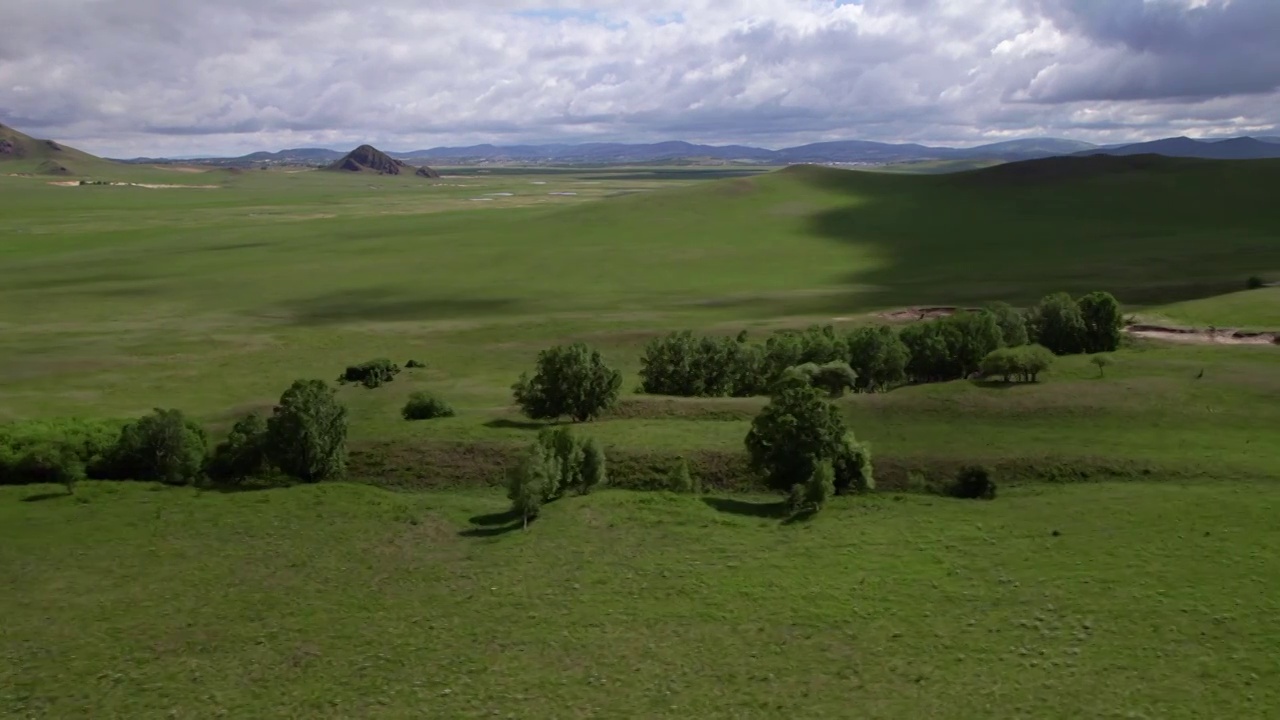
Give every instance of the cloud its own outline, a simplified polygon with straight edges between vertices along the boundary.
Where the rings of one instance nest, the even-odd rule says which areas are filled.
[[[244,151],[308,145],[344,146],[367,141],[397,150],[462,143],[668,139],[777,146],[837,138],[962,143],[1050,134],[1097,141],[1135,140],[1180,133],[1224,135],[1240,132],[1275,132],[1280,112],[1280,4],[1272,0],[704,0],[489,0],[478,4],[438,0],[191,0],[9,0],[0,32],[0,122],[112,156]]]

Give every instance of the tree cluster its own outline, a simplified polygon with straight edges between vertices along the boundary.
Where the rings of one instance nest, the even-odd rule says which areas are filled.
[[[1028,312],[1028,328],[1031,339],[1058,355],[1109,352],[1119,349],[1124,322],[1118,301],[1108,292],[1094,292],[1074,300],[1066,293],[1056,293],[1045,297]]]
[[[354,383],[361,384],[368,388],[373,389],[390,382],[401,372],[401,368],[390,360],[386,358],[379,358],[356,365],[347,367],[343,374],[338,379],[339,384]]]
[[[606,458],[602,447],[594,438],[582,439],[575,436],[568,427],[544,428],[507,477],[507,495],[512,504],[512,512],[521,517],[525,526],[539,515],[543,505],[571,493],[587,494],[607,481]]]
[[[1039,374],[1046,371],[1052,364],[1054,357],[1052,352],[1040,345],[1023,345],[1025,346],[1000,348],[989,353],[982,361],[980,367],[981,374],[988,378],[1000,377],[1007,383],[1016,381],[1033,383],[1038,381]]]

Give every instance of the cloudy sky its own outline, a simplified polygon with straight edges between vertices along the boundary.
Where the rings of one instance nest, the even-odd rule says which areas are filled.
[[[1049,135],[1106,143],[1177,135],[1280,134],[1280,0],[352,0],[5,0],[0,17],[0,123],[109,156],[233,153],[314,145],[342,148],[366,141],[395,150],[473,143],[684,140],[780,147],[819,140],[854,139],[960,144]]]

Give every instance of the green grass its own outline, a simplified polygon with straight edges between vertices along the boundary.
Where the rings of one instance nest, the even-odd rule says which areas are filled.
[[[1173,304],[1151,310],[1154,317],[1201,328],[1214,327],[1230,327],[1261,330],[1280,330],[1280,287],[1269,287],[1239,292],[1216,297]]]
[[[685,327],[728,333],[831,321],[844,326],[874,321],[867,311],[910,304],[971,304],[999,298],[1025,304],[1052,290],[1112,290],[1133,310],[1169,313],[1209,304],[1219,325],[1260,323],[1271,311],[1272,290],[1204,300],[1280,265],[1280,215],[1263,196],[1280,163],[1170,162],[1147,166],[1007,164],[975,173],[910,177],[806,167],[726,179],[722,169],[449,170],[439,182],[312,172],[166,173],[217,188],[54,187],[33,178],[0,178],[7,201],[0,211],[0,365],[0,419],[77,416],[128,418],[161,406],[179,406],[219,431],[247,409],[268,408],[296,377],[335,378],[346,365],[377,357],[428,362],[380,390],[344,389],[355,444],[374,453],[354,470],[363,477],[396,465],[397,484],[429,485],[476,470],[450,453],[472,443],[518,444],[531,435],[511,406],[509,385],[550,344],[581,339],[601,347],[634,388],[643,344],[653,335]],[[1022,473],[1038,469],[1090,475],[1264,476],[1280,467],[1262,429],[1275,420],[1279,354],[1272,349],[1137,346],[1122,352],[1104,380],[1081,358],[1062,360],[1041,386],[998,390],[963,383],[915,388],[843,402],[855,431],[871,443],[891,482],[914,468],[942,472],[956,461],[983,460]],[[618,451],[740,455],[748,420],[760,401],[640,402],[631,395],[619,414],[587,429]],[[437,392],[460,411],[457,419],[406,424],[398,413],[408,395],[419,388]]]
[[[1274,522],[1280,491],[1274,483],[1132,484],[1008,488],[992,503],[906,498],[840,499],[810,523],[787,525],[768,517],[770,500],[717,500],[610,492],[553,504],[527,533],[501,525],[502,498],[487,494],[398,495],[359,486],[328,485],[234,495],[89,482],[77,501],[42,487],[0,489],[3,642],[0,646],[0,713],[14,717],[363,717],[851,717],[884,718],[1266,717],[1280,701],[1273,660],[1280,630],[1274,599],[1280,591],[1280,532]]]

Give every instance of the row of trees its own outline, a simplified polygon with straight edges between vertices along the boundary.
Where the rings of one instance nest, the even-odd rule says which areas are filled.
[[[284,392],[269,418],[253,412],[236,422],[227,437],[210,454],[205,429],[176,409],[160,409],[127,424],[112,437],[103,426],[81,426],[78,432],[4,438],[0,445],[0,476],[10,481],[59,483],[71,490],[78,481],[87,478],[156,481],[172,484],[191,484],[204,478],[233,483],[270,474],[279,474],[305,482],[316,482],[342,475],[346,464],[347,411],[337,400],[335,391],[322,380],[299,380]]]
[[[1074,300],[1065,293],[1052,294],[1025,312],[999,302],[975,312],[959,312],[948,317],[909,325],[899,332],[888,326],[860,328],[842,335],[829,326],[775,334],[762,343],[748,343],[745,332],[735,337],[699,337],[687,330],[650,341],[641,359],[640,391],[650,394],[693,397],[752,396],[769,394],[786,373],[797,367],[827,389],[843,384],[857,392],[879,392],[907,382],[941,382],[963,378],[981,370],[985,358],[998,349],[1038,344],[1059,355],[1113,351],[1119,347],[1123,319],[1116,299],[1106,292],[1095,292]]]

